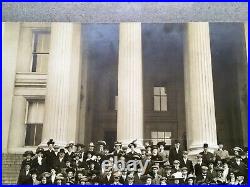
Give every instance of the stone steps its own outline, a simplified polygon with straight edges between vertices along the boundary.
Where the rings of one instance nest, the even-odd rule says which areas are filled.
[[[16,184],[18,177],[21,165],[23,158],[21,154],[2,154],[2,184]]]

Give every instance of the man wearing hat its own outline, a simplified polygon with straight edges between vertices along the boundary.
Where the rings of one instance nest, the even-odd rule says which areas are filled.
[[[187,180],[187,184],[190,185],[194,185],[195,184],[195,180],[196,178],[193,174],[189,174]]]
[[[82,153],[81,154],[81,159],[79,160],[83,161],[83,158],[84,160],[86,156],[85,155],[85,149],[84,151],[85,145],[81,144],[82,143],[78,143],[74,146],[76,147],[76,152]]]
[[[119,157],[126,154],[124,152],[122,149],[122,143],[117,141],[114,143],[114,149],[115,149],[112,153],[113,156],[118,156]]]
[[[188,153],[187,151],[183,151],[182,155],[182,159],[180,161],[180,167],[183,168],[181,167],[186,167],[189,175],[189,173],[194,173],[194,170],[192,161],[188,159]]]
[[[212,181],[212,177],[208,174],[208,167],[206,166],[202,166],[201,169],[202,170],[201,175],[196,175],[197,177],[197,184],[208,184]]]
[[[66,162],[67,160],[65,156],[65,151],[62,147],[59,151],[58,156],[55,160],[54,163],[53,167],[60,172],[62,172],[60,171],[64,168],[66,168]]]
[[[98,142],[99,150],[98,148],[97,153],[101,155],[102,157],[104,154],[104,150],[106,146],[107,145],[105,141],[98,141],[97,144]]]
[[[86,160],[81,161],[82,154],[80,153],[82,152],[75,152],[74,156],[74,160],[72,162],[72,166],[76,171],[80,171],[87,170],[88,168],[88,166],[86,162],[84,161]]]
[[[73,161],[74,155],[74,142],[72,141],[68,143],[65,147],[67,151],[66,151],[65,155],[66,159],[70,161],[71,163]]]
[[[217,174],[216,177],[213,178],[214,181],[218,184],[225,184],[226,182],[225,178],[223,177],[223,173],[224,169],[221,167],[215,167],[215,170]]]
[[[231,163],[231,168],[234,170],[240,171],[239,172],[244,174],[245,177],[247,177],[247,167],[242,161],[242,160],[241,156],[236,156],[234,162]]]
[[[181,182],[183,178],[180,176],[175,175],[173,174],[169,180],[170,184],[176,184],[174,185],[181,184]]]
[[[202,155],[198,154],[197,157],[197,162],[194,166],[194,169],[196,177],[202,175],[202,166],[206,166],[207,165],[203,162]]]
[[[44,155],[47,161],[47,170],[50,170],[52,168],[55,158],[54,146],[55,142],[54,143],[53,139],[51,139],[47,142],[48,150],[44,151]]]
[[[135,184],[134,181],[134,176],[131,174],[129,174],[127,178],[128,180],[127,181],[127,185],[134,185]]]
[[[113,175],[114,182],[110,185],[122,185],[122,183],[120,183],[120,174],[117,172],[116,171]]]
[[[159,173],[159,166],[155,165],[153,165],[152,168],[152,174],[151,175],[153,180],[152,181],[153,184],[160,184],[160,178],[163,176],[159,175],[158,171]]]
[[[203,162],[206,164],[208,164],[211,160],[212,162],[213,157],[214,157],[212,153],[208,151],[208,144],[206,143],[204,143],[203,147],[203,151],[198,154],[202,155]]]
[[[172,166],[174,160],[181,160],[182,156],[182,153],[183,151],[180,145],[181,145],[179,140],[175,140],[174,142],[174,146],[171,147],[169,153],[169,161]]]
[[[75,182],[75,175],[74,177],[75,173],[75,170],[72,168],[67,168],[66,171],[67,176],[65,181],[66,183],[72,181],[73,181],[74,184]]]

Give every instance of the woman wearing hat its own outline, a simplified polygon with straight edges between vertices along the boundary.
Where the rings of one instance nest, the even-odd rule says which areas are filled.
[[[44,157],[46,158],[47,164],[47,169],[48,171],[52,168],[55,158],[54,146],[55,142],[54,143],[53,139],[51,139],[47,142],[48,150],[44,151]]]
[[[37,170],[37,174],[40,175],[47,170],[47,163],[45,158],[44,157],[44,150],[45,149],[41,148],[38,147],[36,151],[36,158],[33,159],[32,164],[32,168],[36,169]]]
[[[158,142],[157,145],[159,149],[158,154],[160,156],[161,156],[163,161],[165,161],[167,159],[168,155],[167,151],[165,149],[165,145],[166,143],[162,141],[163,142]]]
[[[138,153],[135,149],[137,146],[134,140],[133,142],[131,142],[128,146],[130,150],[130,151],[126,153],[126,159],[127,161],[132,160],[134,160],[135,157],[139,157],[140,159],[140,153]]]
[[[40,184],[40,181],[37,179],[38,173],[36,169],[32,169],[31,172],[31,183],[32,185],[36,185]]]
[[[22,170],[27,164],[31,165],[32,163],[32,158],[34,155],[33,151],[25,151],[23,155],[24,159],[22,162],[21,167]]]
[[[60,172],[62,169],[62,168],[66,168],[66,162],[67,160],[65,156],[65,151],[64,149],[60,149],[58,153],[58,157],[55,159],[53,167],[58,171]]]
[[[187,180],[187,184],[190,185],[194,185],[195,184],[195,180],[196,178],[193,174],[189,174]]]
[[[65,183],[65,179],[62,173],[58,173],[55,180],[56,181],[56,185],[63,185]]]

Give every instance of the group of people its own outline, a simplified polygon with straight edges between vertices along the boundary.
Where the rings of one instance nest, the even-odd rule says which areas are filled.
[[[111,151],[105,141],[98,141],[96,145],[92,142],[87,146],[79,143],[75,145],[72,141],[64,147],[59,147],[51,138],[47,143],[47,148],[42,147],[38,147],[35,153],[31,151],[26,151],[23,155],[24,158],[22,162],[17,184],[54,184],[58,185],[67,184],[79,184],[83,185],[92,184],[101,184],[124,185],[143,184],[147,185],[156,184],[162,185],[171,184],[186,184],[190,185],[197,184],[247,184],[248,162],[248,151],[246,147],[244,148],[236,147],[232,149],[233,153],[229,155],[228,151],[223,149],[223,144],[219,142],[218,149],[213,152],[209,152],[209,145],[204,143],[202,152],[194,156],[190,160],[188,151],[182,149],[181,142],[176,139],[170,149],[166,149],[166,142],[158,142],[156,146],[150,142],[146,142],[144,146],[138,146],[135,140],[128,145],[123,147],[122,142],[115,142]]]

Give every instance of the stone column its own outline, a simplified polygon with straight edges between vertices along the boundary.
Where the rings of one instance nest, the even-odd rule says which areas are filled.
[[[117,139],[125,145],[136,139],[138,140],[138,146],[142,145],[143,133],[143,93],[142,70],[142,58],[141,35],[141,23],[120,23],[119,44],[119,53],[118,76],[118,103],[117,126]]]
[[[209,27],[209,23],[205,22],[194,22],[192,23],[188,23],[187,26],[185,48],[184,75],[185,73],[185,95],[186,123],[187,139],[188,149],[192,151],[191,154],[198,153],[202,148],[204,143],[208,143],[210,149],[217,148],[217,136],[215,114],[214,98],[213,83],[212,72],[211,55],[210,44]]]
[[[245,22],[244,25],[245,39],[246,48],[247,60],[247,64],[248,62],[248,22]]]
[[[79,102],[80,90],[80,77],[81,53],[80,48],[81,28],[81,24],[71,23],[51,23],[51,40],[48,70],[47,93],[45,103],[45,120],[42,137],[42,145],[46,145],[47,139],[53,138],[56,143],[63,146],[70,141],[75,141],[77,136],[77,129],[79,114]]]
[[[3,57],[2,58],[3,62],[2,67],[2,73],[3,83],[2,81],[3,87],[2,85],[3,90],[2,101],[3,101],[2,106],[3,115],[2,122],[2,149],[3,153],[7,153],[8,142],[9,134],[9,129],[11,121],[12,103],[14,92],[15,75],[16,71],[16,66],[18,49],[19,43],[20,27],[20,23],[4,22],[2,24],[2,42],[3,49],[2,53]]]

